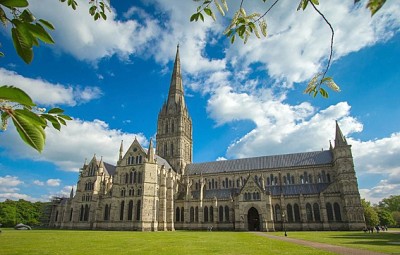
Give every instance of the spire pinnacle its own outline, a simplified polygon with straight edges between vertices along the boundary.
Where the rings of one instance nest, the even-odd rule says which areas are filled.
[[[169,106],[182,104],[183,107],[185,105],[184,100],[184,92],[182,83],[181,68],[179,50],[179,45],[178,43],[177,48],[176,55],[171,79],[167,105]]]
[[[121,140],[121,143],[119,153],[119,160],[122,160],[123,154],[122,156],[123,152],[123,140]]]
[[[152,137],[150,140],[147,156],[147,161],[150,163],[154,163],[154,152],[153,148]]]
[[[337,121],[336,120],[336,125],[335,142],[335,148],[339,146],[344,146],[348,145],[346,140],[341,130]]]

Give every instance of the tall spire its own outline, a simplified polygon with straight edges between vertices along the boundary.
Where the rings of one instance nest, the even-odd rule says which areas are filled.
[[[173,71],[171,79],[169,92],[168,97],[168,106],[169,106],[173,103],[177,104],[178,106],[180,102],[184,107],[184,94],[182,82],[181,71],[180,59],[179,52],[179,43],[177,46],[177,50],[174,64]]]
[[[346,140],[339,126],[337,121],[336,120],[336,125],[335,142],[335,148],[339,146],[344,146],[348,145]]]

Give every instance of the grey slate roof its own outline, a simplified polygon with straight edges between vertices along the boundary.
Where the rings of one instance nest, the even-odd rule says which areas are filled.
[[[242,171],[246,171],[266,169],[272,169],[288,167],[307,166],[330,164],[332,161],[332,155],[330,151],[317,151],[311,152],[290,154],[258,157],[229,160],[211,162],[187,164],[186,171],[189,175],[211,173],[231,172]]]
[[[113,165],[106,162],[103,162],[107,172],[108,172],[109,175],[114,175],[116,171],[116,166]]]
[[[208,190],[204,190],[203,200],[204,199],[211,199],[215,197],[218,199],[228,199],[235,196],[235,194],[239,193],[241,189],[235,188],[231,189],[220,189]],[[200,197],[200,192],[198,189],[198,191],[194,191],[193,190],[192,195],[194,199],[199,199]]]
[[[155,155],[155,157],[157,161],[157,165],[161,166],[164,165],[166,166],[164,167],[168,170],[170,168],[174,170],[175,172],[176,170],[172,168],[172,165],[171,167],[167,160],[157,155]]]
[[[303,195],[310,194],[318,194],[324,190],[329,186],[329,183],[314,183],[310,184],[306,184],[288,185],[283,185],[281,186],[277,185],[273,186],[269,186],[267,189],[270,191],[271,195],[279,195],[282,193],[285,195],[292,195],[305,194]]]

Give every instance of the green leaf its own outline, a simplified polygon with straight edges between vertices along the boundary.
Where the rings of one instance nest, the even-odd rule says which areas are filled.
[[[321,95],[325,98],[328,98],[328,93],[326,92],[327,91],[322,88],[320,88],[319,91]]]
[[[20,18],[25,22],[32,22],[36,19],[31,12],[27,9],[26,9],[19,15],[19,19]]]
[[[64,110],[60,108],[53,108],[49,110],[48,113],[51,114],[60,114],[64,112]]]
[[[197,21],[198,17],[198,13],[193,14],[190,18],[190,22]]]
[[[235,40],[235,36],[234,34],[231,38],[230,42],[232,43],[230,44],[233,44]]]
[[[95,6],[91,6],[89,9],[89,12],[92,17],[96,12],[97,7],[94,5]]]
[[[0,0],[0,4],[5,6],[9,8],[20,8],[27,7],[29,4],[27,0]]]
[[[371,12],[371,16],[372,16],[385,4],[386,0],[369,0],[368,5],[367,3],[367,8],[369,8]]]
[[[53,39],[52,38],[42,26],[38,23],[34,24],[36,25],[30,24],[28,26],[32,35],[45,43],[53,44],[55,43]]]
[[[32,47],[33,43],[31,38],[30,44],[27,40],[28,40],[26,36],[21,31],[14,27],[12,28],[11,29],[11,33],[15,50],[16,50],[18,55],[28,64],[32,62],[33,56],[33,52]]]
[[[7,23],[8,22],[7,17],[4,11],[1,7],[0,5],[0,20],[5,27]]]
[[[14,110],[14,112],[15,114],[21,116],[25,119],[27,120],[31,123],[38,126],[46,127],[47,125],[46,121],[43,119],[38,115],[30,110],[26,109],[18,109]]]
[[[43,114],[40,116],[47,120],[51,122],[53,127],[58,130],[62,129],[61,128],[61,126],[58,120],[59,119],[49,114]]]
[[[45,20],[41,19],[37,20],[44,25],[46,27],[51,30],[55,30],[55,27],[52,25],[53,24]]]
[[[212,12],[211,9],[207,8],[205,8],[204,11],[208,16],[212,16]]]
[[[66,120],[71,120],[73,119],[69,116],[65,115],[60,114],[62,115],[59,115],[57,116]]]
[[[319,1],[317,0],[311,0],[312,3],[316,5],[319,5]]]
[[[105,13],[103,12],[105,11],[101,12],[100,13],[101,17],[105,20],[107,19],[107,17]]]
[[[22,90],[18,88],[11,86],[1,86],[0,89],[0,99],[7,100],[9,101],[18,103],[25,106],[30,107],[35,106],[35,105],[29,95],[27,94]]]
[[[64,119],[57,116],[57,119],[61,124],[66,125],[66,121]]]
[[[26,119],[24,115],[20,115],[16,112],[14,111],[11,115],[11,117],[16,128],[22,140],[29,145],[39,152],[43,150],[45,142],[45,133],[43,128],[41,125],[37,125],[33,123],[28,119]]]
[[[201,19],[204,23],[204,17],[202,13],[199,13],[200,20]]]

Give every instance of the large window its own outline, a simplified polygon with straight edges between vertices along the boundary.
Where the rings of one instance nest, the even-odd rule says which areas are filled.
[[[292,206],[293,205],[289,204],[287,206],[287,220],[288,222],[292,222],[294,221],[293,217],[293,213]]]
[[[209,221],[208,216],[208,208],[206,205],[204,208],[204,217],[203,215],[204,219],[204,222],[208,222]]]
[[[300,210],[298,204],[294,204],[294,210],[295,222],[300,222],[301,220],[300,214]]]
[[[341,221],[341,219],[342,221],[340,208],[339,204],[335,202],[334,205],[334,210],[336,221]]]
[[[178,206],[176,209],[176,215],[175,213],[176,218],[175,221],[178,222],[180,221],[180,209]]]
[[[334,221],[333,211],[331,203],[328,202],[326,205],[327,215],[328,221]]]
[[[312,220],[313,222],[313,218],[311,204],[307,203],[306,205],[306,209],[307,221],[311,222]]]
[[[219,222],[223,222],[224,217],[223,216],[224,211],[223,206],[219,206]]]
[[[192,206],[190,209],[190,222],[194,222],[195,217],[194,216],[194,209]]]
[[[225,206],[225,221],[228,222],[230,221],[229,212],[229,207],[227,206]]]
[[[120,205],[120,220],[122,221],[124,217],[124,201],[122,201]]]
[[[132,220],[133,218],[133,200],[130,200],[128,206],[128,220]]]
[[[141,218],[141,202],[139,199],[137,202],[137,206],[136,211],[137,209],[136,220],[138,220],[138,222]]]
[[[317,222],[321,221],[320,215],[320,211],[318,203],[314,203],[313,205],[314,217],[315,221],[317,221]]]

